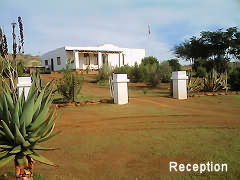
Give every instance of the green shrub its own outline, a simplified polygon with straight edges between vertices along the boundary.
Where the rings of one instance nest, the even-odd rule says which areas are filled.
[[[129,77],[132,70],[132,67],[128,65],[124,65],[124,66],[114,68],[113,72],[116,74],[128,74]]]
[[[136,62],[135,64],[132,68],[129,76],[131,82],[142,82],[144,81],[145,67],[142,65],[138,65]]]
[[[99,69],[97,76],[96,74],[96,79],[97,81],[104,80],[109,80],[109,77],[111,77],[113,72],[113,68],[110,66],[106,64],[102,64],[104,65]]]
[[[180,71],[181,69],[181,64],[180,64],[178,59],[170,59],[172,60],[168,60],[170,67],[171,65],[172,71]]]
[[[25,72],[23,64],[20,62],[21,63],[17,63],[17,67],[18,75],[19,77],[24,76],[24,72]]]
[[[236,90],[239,91],[240,89],[240,69],[239,67],[234,69],[233,69],[231,73],[230,71],[229,78],[229,83],[231,87],[232,90]]]
[[[201,66],[199,66],[198,68],[197,66],[196,75],[198,77],[206,77],[207,73],[207,72],[206,68],[205,68]]]
[[[148,57],[143,58],[141,64],[145,66],[149,64],[158,64],[159,62],[157,58],[152,56],[148,56]]]
[[[170,66],[168,61],[164,61],[160,64],[159,65],[159,76],[161,80],[161,82],[165,83],[170,82],[171,74],[172,70],[171,66]]]
[[[83,81],[84,80],[82,76],[83,75],[73,75],[69,67],[67,65],[67,69],[62,73],[64,73],[63,77],[58,80],[57,83],[57,89],[60,95],[61,94],[64,98],[68,103],[70,101],[75,102],[78,94],[79,94],[82,87]]]
[[[153,64],[149,64],[145,66],[145,82],[149,85],[153,87],[156,87],[160,82],[160,75],[159,71],[160,73],[159,65],[155,63]]]

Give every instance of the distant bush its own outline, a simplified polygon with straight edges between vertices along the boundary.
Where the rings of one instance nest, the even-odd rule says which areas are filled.
[[[163,62],[159,64],[159,76],[161,80],[161,82],[166,83],[170,82],[171,74],[172,70],[171,66],[170,66],[168,61],[163,61]]]
[[[148,57],[143,58],[141,64],[145,66],[149,64],[158,64],[159,62],[157,58],[152,56],[148,56]]]
[[[128,74],[129,77],[132,70],[132,67],[128,65],[124,65],[124,66],[114,68],[113,72],[116,74]]]
[[[161,79],[160,78],[160,71],[159,64],[155,63],[153,64],[149,64],[145,66],[146,69],[145,74],[145,78],[144,78],[146,83],[151,86],[154,87],[155,87],[159,84]]]
[[[239,91],[240,89],[240,68],[238,67],[239,68],[235,68],[230,72],[229,77],[229,83],[232,90],[236,90]]]
[[[19,77],[24,76],[24,72],[25,72],[23,64],[20,62],[18,64],[17,62],[17,67],[18,75]]]
[[[135,83],[136,82],[142,82],[144,81],[145,73],[145,67],[142,65],[138,65],[136,62],[135,64],[132,68],[129,76],[130,80],[130,81]]]
[[[113,72],[113,68],[107,64],[103,64],[103,65],[99,70],[97,76],[96,74],[96,79],[97,81],[104,80],[109,80],[109,77],[111,77]]]

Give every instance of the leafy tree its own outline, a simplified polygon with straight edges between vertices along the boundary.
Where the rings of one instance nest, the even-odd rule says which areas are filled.
[[[132,66],[132,68],[130,74],[130,81],[133,82],[140,82],[144,81],[145,67],[142,65],[138,65],[136,62],[133,68]]]
[[[168,60],[170,67],[171,65],[172,71],[180,71],[181,69],[181,64],[180,64],[178,59],[170,59],[172,60]]]
[[[155,64],[148,64],[145,66],[146,70],[145,75],[145,80],[147,84],[153,87],[156,87],[160,82],[161,81],[160,76],[160,71],[159,64],[157,63],[153,63]]]
[[[156,64],[154,63],[159,64],[159,62],[157,58],[152,56],[147,56],[149,57],[144,57],[142,60],[141,64],[145,66],[145,65],[150,64]]]
[[[213,68],[219,73],[225,72],[228,68],[228,65],[231,58],[240,59],[240,33],[236,27],[232,27],[224,31],[220,29],[214,32],[206,31],[202,31],[199,38],[193,37],[189,40],[182,43],[174,47],[174,51],[177,56],[185,59],[193,64],[193,68],[195,68],[195,72],[199,62],[209,73]],[[194,66],[195,63],[197,63],[195,67]],[[196,62],[197,60],[198,58],[198,62]]]
[[[169,62],[167,61],[163,61],[163,62],[159,64],[159,75],[161,82],[165,83],[170,82],[171,75],[172,69]]]

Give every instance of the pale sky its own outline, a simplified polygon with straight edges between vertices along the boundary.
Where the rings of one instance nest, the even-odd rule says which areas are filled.
[[[43,0],[39,1],[29,0],[1,0],[0,5],[0,23],[8,37],[9,49],[11,49],[11,22],[17,22],[17,17],[21,15],[24,25],[25,47],[25,54],[40,55],[46,52],[66,45],[73,46],[93,46],[105,43],[110,43],[121,47],[140,48],[145,48],[147,56],[155,56],[161,61],[175,57],[172,51],[174,45],[177,45],[193,35],[198,36],[200,32],[205,30],[214,31],[220,28],[225,29],[234,26],[240,27],[240,0],[144,0],[122,0],[118,1],[110,0],[89,0],[85,1],[77,0],[59,1],[61,0]],[[150,24],[151,32],[150,37],[148,34],[148,24]]]

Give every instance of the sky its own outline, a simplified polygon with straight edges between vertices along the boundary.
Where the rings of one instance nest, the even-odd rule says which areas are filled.
[[[9,50],[12,50],[11,45],[12,38],[11,37],[11,22],[17,22],[18,15],[22,17],[24,28],[25,54],[40,55],[50,50],[65,46],[95,46],[101,44],[108,43],[116,45],[120,47],[137,48],[145,48],[147,56],[153,56],[157,57],[159,61],[175,58],[173,50],[174,46],[193,36],[199,36],[201,31],[214,31],[221,28],[225,29],[234,26],[240,27],[240,0],[143,0],[84,0],[70,0],[66,1],[54,0],[43,0],[39,1],[25,0],[21,1],[17,0],[1,0],[0,5],[0,24],[8,38]],[[150,36],[148,33],[148,25],[150,25]],[[179,61],[184,64],[183,60]]]

